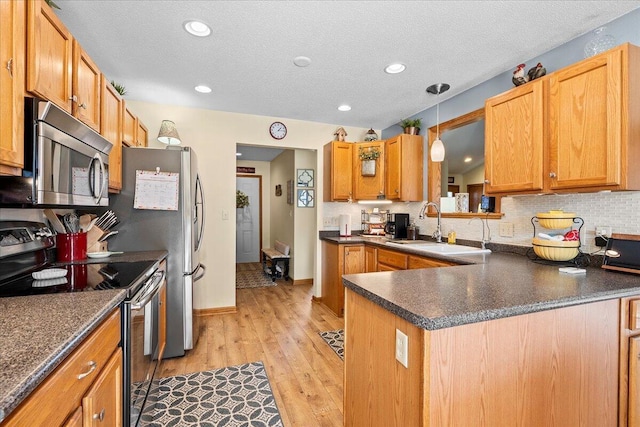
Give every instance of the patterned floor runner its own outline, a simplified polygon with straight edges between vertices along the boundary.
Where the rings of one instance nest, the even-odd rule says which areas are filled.
[[[263,363],[259,361],[251,363],[185,375],[175,376],[160,379],[160,397],[153,413],[143,415],[143,425],[154,427],[178,426],[183,427],[197,426],[201,427],[242,426],[270,427],[283,426],[280,414],[277,408]]]
[[[319,334],[324,340],[341,359],[344,360],[344,329],[338,329],[340,330],[319,332]]]
[[[275,283],[263,272],[261,263],[246,263],[242,264],[236,264],[236,289],[261,287],[270,286],[277,286],[277,280]]]

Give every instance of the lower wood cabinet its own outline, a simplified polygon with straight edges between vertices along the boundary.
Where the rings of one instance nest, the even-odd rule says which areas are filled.
[[[89,426],[122,426],[122,394],[123,390],[122,365],[122,352],[119,346],[121,336],[120,309],[115,309],[101,325],[94,331],[38,386],[4,422],[2,427],[15,426],[74,426],[78,425]]]
[[[411,269],[429,268],[451,266],[458,265],[455,263],[432,258],[409,254],[397,251],[385,249],[378,249],[377,256],[377,271],[389,271]]]
[[[622,320],[620,334],[620,378],[619,427],[640,427],[640,297],[634,297],[623,299],[620,308],[620,316]]]
[[[322,302],[338,316],[343,316],[344,312],[344,288],[342,280],[342,275],[347,274],[364,273],[365,269],[365,246],[361,244],[348,245],[331,243],[323,240],[322,245]]]
[[[368,272],[373,272],[377,271],[377,248],[370,246],[365,246],[365,272],[370,273]]]

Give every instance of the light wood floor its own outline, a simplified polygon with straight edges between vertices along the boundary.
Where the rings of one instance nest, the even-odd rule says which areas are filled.
[[[237,289],[237,313],[205,317],[201,318],[203,326],[196,348],[188,352],[185,357],[163,360],[160,376],[162,377],[207,370],[263,360],[285,427],[343,426],[343,362],[319,336],[317,332],[344,328],[344,322],[321,304],[311,302],[312,285],[280,285],[273,287]]]

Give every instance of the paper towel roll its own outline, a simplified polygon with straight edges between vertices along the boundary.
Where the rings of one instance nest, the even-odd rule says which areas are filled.
[[[339,218],[340,234],[341,237],[347,237],[351,236],[351,231],[350,216],[345,214],[341,214]]]

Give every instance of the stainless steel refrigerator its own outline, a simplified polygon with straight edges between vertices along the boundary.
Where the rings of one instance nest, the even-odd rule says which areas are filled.
[[[185,351],[193,348],[197,341],[199,328],[197,317],[193,315],[193,296],[194,286],[202,285],[205,267],[200,261],[200,251],[203,237],[205,209],[202,184],[198,174],[196,153],[191,148],[170,146],[166,149],[138,148],[123,148],[123,186],[120,194],[110,196],[110,207],[116,214],[120,222],[118,226],[119,233],[108,241],[110,250],[127,251],[167,250],[167,340],[164,357],[184,356]],[[178,197],[177,210],[134,209],[134,202],[136,183],[136,171],[153,171],[178,173]]]

